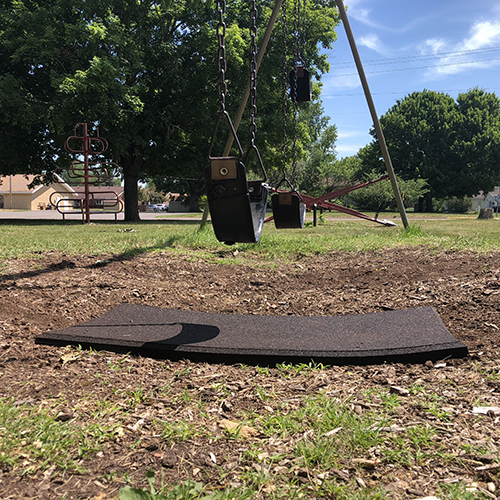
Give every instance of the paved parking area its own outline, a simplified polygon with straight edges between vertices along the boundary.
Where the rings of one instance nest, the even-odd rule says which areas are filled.
[[[0,220],[12,219],[43,220],[62,220],[62,215],[56,210],[42,210],[22,211],[0,210]],[[153,220],[157,218],[160,220],[166,220],[167,213],[140,212],[140,216],[141,220]],[[91,214],[91,220],[115,220],[115,214]],[[81,212],[77,211],[69,211],[65,213],[65,218],[68,220],[82,220]],[[168,219],[183,218],[183,213],[168,213]],[[119,213],[117,217],[120,220],[124,220],[124,213]],[[194,219],[191,215],[189,219]],[[200,220],[202,214],[200,212]]]

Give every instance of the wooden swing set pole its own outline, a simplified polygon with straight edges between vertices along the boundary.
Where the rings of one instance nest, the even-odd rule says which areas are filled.
[[[281,7],[284,0],[276,0],[276,2],[267,27],[262,40],[261,46],[256,57],[256,66],[258,71],[269,41]],[[237,113],[233,123],[235,131],[237,131],[242,119],[250,94],[250,79],[248,82]],[[235,137],[230,133],[223,153],[223,157],[227,157],[229,154]],[[200,226],[200,229],[204,227],[208,218],[209,208],[207,203],[205,207]]]
[[[375,107],[358,51],[345,8],[342,0],[335,0],[345,29],[365,95],[372,118],[377,138],[378,139],[388,174],[390,179],[396,202],[404,227],[408,228],[409,224],[401,195],[383,132]]]

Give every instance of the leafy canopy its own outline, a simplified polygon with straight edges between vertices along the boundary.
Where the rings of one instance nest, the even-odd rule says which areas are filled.
[[[110,142],[109,157],[122,167],[125,181],[126,220],[137,220],[137,182],[153,176],[200,177],[206,162],[206,153],[218,107],[216,29],[218,17],[214,0],[9,0],[0,11],[0,129],[4,139],[0,144],[0,174],[48,172],[57,166],[67,166],[69,161],[62,144],[77,122],[99,124],[100,133]],[[268,52],[259,71],[258,124],[259,149],[271,171],[279,165],[281,86],[282,36],[278,28],[273,34]],[[233,117],[249,76],[249,2],[235,0],[228,4],[226,42],[229,111]],[[309,0],[305,14],[304,57],[312,74],[318,78],[328,70],[327,56],[318,49],[320,45],[328,49],[335,39],[338,14],[334,0]],[[274,2],[263,0],[258,2],[260,37],[268,22]],[[300,152],[308,139],[308,130],[301,130],[298,137]],[[248,136],[246,125],[242,127],[242,141],[246,144]],[[319,100],[320,84],[315,83],[315,98]],[[293,11],[291,0],[288,4],[289,13]],[[293,20],[289,15],[290,33]]]
[[[448,95],[430,91],[414,92],[398,102],[380,119],[395,170],[404,179],[423,179],[427,181],[429,190],[427,198],[444,198],[454,196],[461,197],[477,194],[481,190],[490,191],[500,179],[500,99],[494,94],[476,88],[459,95],[456,101]],[[383,171],[379,142],[375,140],[359,152],[365,172],[374,169]],[[375,136],[374,130],[370,133]]]

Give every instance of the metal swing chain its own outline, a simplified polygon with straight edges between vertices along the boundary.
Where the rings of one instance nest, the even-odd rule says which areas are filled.
[[[301,60],[304,65],[306,64],[305,50],[306,44],[306,12],[307,0],[302,0],[302,11],[299,15],[299,19],[302,19],[302,24],[299,28],[299,56]]]
[[[252,0],[251,5],[251,26],[250,30],[251,38],[251,43],[250,47],[251,53],[250,76],[250,129],[251,147],[255,149],[255,140],[257,127],[256,124],[255,119],[257,112],[256,98],[257,88],[256,84],[257,74],[257,60],[256,62],[257,48],[256,40],[257,32],[257,24],[256,26],[257,15],[256,0]]]
[[[220,122],[223,116],[227,120],[230,130],[238,149],[241,158],[243,155],[243,151],[235,130],[225,106],[225,101],[227,93],[226,73],[227,68],[225,44],[226,26],[224,19],[226,8],[226,0],[217,0],[216,4],[219,15],[219,20],[216,28],[218,43],[218,69],[219,73],[218,90],[220,105],[220,109],[210,143],[208,156],[211,158],[211,154],[212,148]]]
[[[218,51],[218,64],[219,76],[218,89],[221,109],[221,113],[225,113],[225,99],[227,92],[227,86],[225,74],[226,74],[227,68],[225,45],[226,26],[224,19],[226,8],[226,0],[217,0],[217,6],[219,10],[219,21],[217,27]]]
[[[283,111],[283,145],[282,149],[283,163],[283,175],[286,179],[287,169],[287,122],[288,100],[288,85],[287,52],[287,39],[288,35],[287,24],[287,1],[285,1],[282,6],[282,15],[283,47],[283,84],[282,93],[283,105],[282,103]]]
[[[300,0],[294,0],[294,23],[293,32],[294,45],[293,49],[294,53],[294,70],[293,91],[294,99],[292,99],[293,103],[293,132],[292,155],[292,167],[291,172],[292,180],[294,179],[297,165],[297,124],[298,116],[297,93],[297,68],[299,56],[299,32]]]

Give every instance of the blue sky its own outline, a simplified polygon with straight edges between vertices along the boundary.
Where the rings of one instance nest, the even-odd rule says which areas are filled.
[[[460,0],[344,0],[351,25],[379,117],[384,114],[398,101],[412,92],[426,89],[446,93],[455,98],[459,94],[477,86],[500,96],[500,0],[476,0],[473,4],[469,1]],[[322,97],[325,113],[338,128],[337,151],[339,158],[352,155],[372,140],[369,132],[372,122],[344,29],[342,25],[337,28],[338,38],[332,50],[328,52],[331,68],[329,73],[323,76]]]

